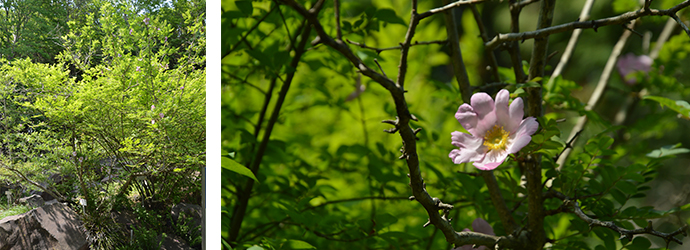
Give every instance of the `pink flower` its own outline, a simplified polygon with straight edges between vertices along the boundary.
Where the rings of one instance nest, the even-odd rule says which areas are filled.
[[[460,149],[451,150],[449,156],[455,164],[470,162],[480,170],[493,170],[503,163],[509,154],[518,152],[531,141],[531,137],[539,127],[534,117],[523,118],[524,113],[522,98],[516,98],[509,107],[509,92],[503,88],[496,96],[496,103],[487,93],[476,93],[471,98],[471,105],[466,103],[460,106],[455,116],[459,122],[470,134],[457,131],[451,133],[452,144]]]
[[[143,22],[147,25],[149,25],[149,22],[150,20],[147,16],[144,20],[143,18]]]
[[[162,120],[164,117],[164,113],[159,113],[159,116]]]
[[[629,53],[619,58],[616,68],[621,76],[627,84],[632,85],[636,83],[637,79],[630,74],[636,71],[649,72],[651,68],[653,62],[652,58],[646,55],[636,56],[632,53]]]
[[[494,230],[493,229],[488,222],[480,218],[476,218],[472,223],[472,227],[474,232],[476,232],[495,236]],[[452,250],[469,250],[474,249],[471,245],[464,245],[455,248]],[[489,249],[485,246],[481,246],[477,248],[475,249],[487,250]],[[466,228],[462,231],[470,231],[470,230]]]

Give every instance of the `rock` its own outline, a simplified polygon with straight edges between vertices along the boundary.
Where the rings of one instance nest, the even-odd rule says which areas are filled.
[[[32,207],[32,208],[39,207],[44,205],[44,201],[42,197],[36,194],[34,194],[32,195],[27,197],[21,198],[17,201],[21,204],[26,204]]]
[[[43,206],[23,214],[7,217],[0,220],[0,249],[14,250],[29,249],[73,249],[84,250],[88,249],[88,243],[84,232],[82,228],[82,224],[77,215],[72,209],[61,203],[54,203],[54,204]]]
[[[180,238],[179,236],[166,234],[166,236],[163,240],[160,247],[161,250],[194,250],[194,248],[190,247],[186,242],[185,240]],[[157,237],[159,243],[161,240],[162,234]]]

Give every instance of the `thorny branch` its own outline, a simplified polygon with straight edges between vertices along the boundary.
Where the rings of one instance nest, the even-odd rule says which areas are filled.
[[[523,41],[527,39],[542,38],[552,34],[578,29],[593,28],[596,32],[599,27],[612,25],[616,25],[628,23],[633,20],[645,16],[668,16],[674,18],[690,37],[690,31],[686,25],[677,18],[676,12],[686,7],[690,6],[690,0],[687,0],[671,8],[665,10],[649,9],[643,8],[639,10],[625,13],[617,16],[589,21],[577,21],[545,28],[543,28],[533,31],[518,33],[499,34],[490,41],[485,44],[488,49],[493,49],[505,42],[512,41]]]
[[[621,236],[620,239],[625,239],[632,240],[634,235],[641,234],[650,234],[661,238],[665,240],[667,244],[672,241],[682,245],[682,242],[674,236],[681,234],[687,236],[688,225],[687,224],[675,231],[670,233],[665,233],[654,230],[651,221],[648,221],[648,225],[644,228],[630,230],[617,226],[614,222],[608,221],[601,221],[590,217],[582,211],[579,204],[576,199],[572,199],[559,192],[551,191],[551,195],[564,201],[562,206],[565,211],[575,214],[579,218],[587,223],[591,228],[596,226],[601,227],[605,227],[618,232]]]

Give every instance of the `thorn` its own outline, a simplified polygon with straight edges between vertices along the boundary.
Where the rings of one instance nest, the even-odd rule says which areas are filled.
[[[414,196],[410,196],[408,199],[411,201],[415,200],[417,198]]]
[[[417,121],[418,121],[418,119],[415,115],[411,114],[410,115],[412,120]]]
[[[404,154],[398,157],[400,159],[405,159],[406,157],[406,155]]]
[[[423,226],[423,228],[425,228],[431,224],[431,222],[430,221],[426,222]]]
[[[407,177],[410,178],[411,178],[411,176],[408,172],[407,174]]]
[[[397,126],[396,128],[386,129],[382,130],[385,132],[392,134],[397,132],[398,130]]]

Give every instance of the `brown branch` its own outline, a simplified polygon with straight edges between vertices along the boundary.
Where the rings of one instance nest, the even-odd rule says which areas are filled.
[[[352,52],[348,46],[342,41],[332,39],[325,31],[317,17],[318,12],[311,10],[306,10],[299,4],[293,0],[280,0],[289,6],[307,19],[318,36],[314,42],[322,43],[338,51],[350,61],[355,67],[358,70],[363,74],[369,77],[391,92],[398,92],[402,93],[402,90],[398,88],[392,80],[378,73],[363,63],[363,61]]]
[[[459,44],[459,36],[457,30],[454,12],[449,11],[444,13],[446,28],[449,44],[452,65],[454,74],[464,103],[470,103],[471,94],[469,78],[467,72],[463,59],[461,50]],[[450,0],[443,0],[444,4],[448,4]]]
[[[23,180],[39,188],[50,195],[56,198],[61,202],[65,202],[67,201],[64,196],[63,196],[59,193],[53,192],[53,191],[34,181],[29,179],[17,169],[6,166],[2,167],[8,170],[9,170],[14,173],[18,176]]]
[[[481,38],[484,43],[488,42],[488,37],[485,26],[481,18],[481,15],[475,5],[470,5],[470,9],[471,9],[476,22],[479,29]],[[485,49],[485,53],[487,54],[487,58],[490,68],[488,69],[492,75],[495,81],[501,81],[498,71],[498,64],[495,56],[492,50]]]
[[[394,50],[398,50],[402,48],[400,45],[391,47],[381,48],[371,47],[365,44],[366,43],[361,43],[353,41],[346,39],[345,41],[350,44],[355,45],[361,48],[373,50],[378,54],[379,54],[383,51]],[[410,47],[419,45],[438,44],[447,44],[449,40],[436,40],[432,41],[416,41],[410,44]]]
[[[567,64],[574,50],[580,35],[583,31],[581,29],[577,29],[573,31],[573,32],[564,52],[558,64],[554,70],[546,86],[550,89],[552,89],[556,77],[560,75],[563,69]],[[583,21],[588,20],[590,11],[594,3],[594,0],[587,0],[587,2],[585,3],[578,20]]]
[[[613,221],[601,221],[590,217],[582,211],[576,199],[571,199],[563,194],[555,191],[555,196],[563,201],[563,207],[569,212],[574,214],[579,218],[587,223],[591,228],[596,226],[601,227],[605,227],[618,232],[621,236],[620,239],[626,239],[632,240],[634,235],[641,234],[650,234],[661,238],[665,240],[667,244],[672,241],[682,245],[682,241],[673,236],[680,234],[687,235],[685,231],[689,228],[687,224],[675,231],[670,233],[665,233],[657,231],[653,229],[652,221],[648,221],[648,225],[644,228],[630,230],[617,226]]]
[[[337,34],[336,39],[342,41],[342,33],[340,21],[340,4],[339,0],[334,0],[334,8],[336,23],[336,28]]]
[[[542,249],[546,241],[546,236],[544,228],[544,202],[542,196],[542,190],[541,155],[537,154],[525,156],[523,161],[518,162],[526,178],[526,185],[528,200],[528,223],[527,227],[530,234],[529,248],[533,249]],[[534,79],[538,77],[543,77],[547,58],[548,44],[548,36],[535,39],[530,62],[529,74],[528,79]],[[542,116],[542,81],[538,80],[540,87],[530,87],[525,89],[528,95],[527,103],[526,116],[536,117]],[[539,19],[537,25],[538,28],[543,29],[551,26],[555,4],[555,0],[542,0],[540,8]]]
[[[507,207],[503,198],[500,192],[500,189],[498,185],[495,177],[492,171],[481,171],[482,176],[484,179],[490,194],[490,197],[494,206],[498,212],[501,221],[504,227],[507,234],[511,234],[517,227],[515,221]]]
[[[417,7],[417,0],[412,0],[412,4],[411,15],[410,23],[404,39],[404,42],[400,44],[401,48],[401,53],[398,72],[398,77],[396,83],[399,88],[404,89],[404,86],[407,68],[407,59],[409,52],[410,44],[413,37],[416,31],[416,28],[419,22],[420,18],[418,18]]]
[[[551,34],[563,32],[576,29],[592,28],[596,31],[600,27],[612,25],[617,25],[627,23],[635,19],[645,16],[667,16],[671,17],[676,16],[676,12],[686,7],[690,6],[690,0],[686,0],[681,3],[671,8],[665,10],[649,9],[642,9],[635,11],[625,13],[617,16],[589,21],[578,21],[540,29],[533,31],[518,33],[499,34],[486,44],[486,48],[493,49],[505,42],[512,41],[517,41],[529,39],[543,38]],[[690,35],[690,32],[682,22],[679,23]]]
[[[447,4],[441,7],[429,10],[429,11],[419,14],[419,20],[423,19],[435,14],[442,12],[447,11],[454,8],[459,7],[463,5],[472,4],[483,2],[486,0],[466,0],[464,1],[460,0],[453,3]]]
[[[516,83],[521,83],[526,81],[526,75],[523,69],[522,63],[522,59],[518,42],[514,41],[508,46],[508,52],[511,57],[511,63],[513,67]],[[522,7],[514,2],[518,0],[510,0],[510,13],[511,17],[510,32],[515,33],[519,33],[519,17]],[[488,52],[493,50],[485,46],[485,48]]]

